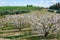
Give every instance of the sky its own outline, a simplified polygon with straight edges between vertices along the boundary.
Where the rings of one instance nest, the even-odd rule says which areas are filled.
[[[60,2],[60,0],[0,0],[0,6],[24,6],[28,5],[39,6],[44,7],[48,7],[58,2]]]

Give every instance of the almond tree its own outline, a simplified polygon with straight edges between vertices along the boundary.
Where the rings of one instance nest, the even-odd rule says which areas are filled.
[[[43,27],[43,31],[45,32],[45,36],[44,34],[45,37],[49,35],[48,34],[52,33],[57,30],[58,19],[57,21],[56,17],[52,16],[53,17],[48,18],[50,17],[42,18],[41,23]],[[60,21],[60,20],[59,19],[59,21]]]

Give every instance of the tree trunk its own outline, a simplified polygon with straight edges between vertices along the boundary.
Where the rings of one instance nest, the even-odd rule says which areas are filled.
[[[45,37],[48,36],[49,32],[45,32],[45,36],[44,34]]]

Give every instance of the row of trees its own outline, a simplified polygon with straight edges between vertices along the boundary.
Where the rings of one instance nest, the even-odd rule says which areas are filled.
[[[49,9],[55,9],[53,10],[51,11],[58,10],[55,12],[60,14],[60,3],[59,2],[55,4],[54,4],[49,7]]]
[[[0,10],[0,15],[6,15],[11,14],[9,15],[14,14],[19,14],[31,12],[28,10],[12,10],[14,11],[6,10],[2,11],[4,10]]]
[[[59,2],[55,4],[54,4],[48,8],[58,10],[60,9],[60,3]]]
[[[27,5],[27,7],[33,7],[33,5]]]

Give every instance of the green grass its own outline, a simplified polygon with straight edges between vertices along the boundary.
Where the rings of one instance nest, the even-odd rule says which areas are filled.
[[[16,36],[9,36],[4,38],[6,38],[13,39],[11,38],[16,38],[23,37],[23,35],[18,35]]]
[[[6,38],[10,39],[19,38],[27,37],[27,35],[23,34],[25,35],[19,35],[7,36],[3,36],[1,37],[0,35],[0,38]]]
[[[49,39],[60,38],[60,35],[56,35],[58,36],[51,34],[53,35],[46,36],[48,37],[40,36],[33,36],[29,39],[33,40],[37,40],[44,39]]]
[[[32,10],[41,9],[43,7],[32,7],[20,6],[0,6],[0,10]]]
[[[30,40],[35,40],[46,39],[53,39],[58,37],[53,37],[56,35],[51,35],[46,37],[42,36],[33,36],[29,38],[26,38]],[[18,38],[21,38],[25,36],[26,35],[18,35],[16,36],[11,36],[3,37],[4,38],[13,39],[16,38],[14,39]]]
[[[11,39],[15,38],[24,37],[23,35],[17,35],[15,36],[10,36],[0,37],[1,38],[6,38]]]

